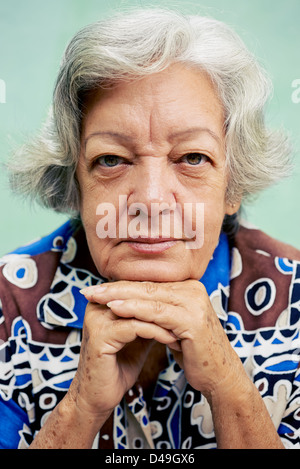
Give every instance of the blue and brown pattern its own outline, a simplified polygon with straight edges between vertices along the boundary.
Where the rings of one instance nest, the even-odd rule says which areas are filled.
[[[0,448],[27,448],[50,413],[66,393],[77,369],[86,301],[79,291],[83,287],[106,281],[95,270],[88,253],[83,230],[76,231],[72,223],[68,222],[52,234],[6,256],[1,260],[0,299]],[[215,310],[234,349],[242,361],[247,372],[261,394],[285,447],[300,447],[300,340],[299,336],[300,316],[300,253],[272,240],[257,230],[241,229],[234,244],[230,245],[225,235],[221,236],[220,241],[205,275],[201,280],[205,284]],[[151,404],[148,408],[139,385],[130,390],[115,410],[111,434],[102,432],[99,439],[117,448],[216,448],[216,442],[210,408],[204,397],[187,383],[183,372],[175,362],[171,353],[167,350],[168,366],[159,374]]]

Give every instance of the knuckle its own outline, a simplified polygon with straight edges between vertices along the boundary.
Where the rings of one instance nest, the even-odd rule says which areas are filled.
[[[202,283],[195,279],[190,279],[188,280],[187,281],[188,285],[192,288],[197,288],[197,286],[198,286]]]
[[[92,330],[95,329],[95,326],[104,322],[107,318],[108,312],[109,314],[109,309],[104,305],[103,305],[88,303],[85,311],[84,320],[83,325],[84,323],[84,327]]]
[[[160,301],[155,301],[154,304],[154,311],[155,315],[160,316],[164,313],[166,308],[164,303],[163,303]]]
[[[206,291],[204,286],[202,282],[201,284],[201,281],[191,279],[191,280],[186,281],[188,282],[188,286],[191,291],[197,293]]]
[[[143,287],[145,291],[146,294],[150,296],[154,295],[157,291],[157,285],[155,283],[146,281],[147,282],[143,282]]]
[[[201,302],[202,303],[208,297],[207,292],[205,286],[200,281],[196,280],[189,280],[187,285],[189,290],[191,299],[193,298],[197,301]]]

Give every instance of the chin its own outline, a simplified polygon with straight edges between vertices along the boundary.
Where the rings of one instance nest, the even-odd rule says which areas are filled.
[[[106,278],[112,281],[123,280],[133,281],[137,281],[166,282],[177,282],[186,280],[190,278],[190,275],[182,269],[179,269],[178,266],[166,265],[161,266],[157,265],[153,266],[143,266],[145,265],[137,266],[131,265],[130,268],[121,268],[117,270],[113,269],[112,271],[107,273]]]

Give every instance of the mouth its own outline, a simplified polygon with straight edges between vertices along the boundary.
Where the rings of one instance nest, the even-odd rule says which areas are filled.
[[[178,242],[182,241],[180,239],[168,238],[161,238],[163,237],[155,238],[146,238],[138,237],[140,238],[130,239],[130,238],[123,242],[128,244],[129,247],[135,251],[140,253],[153,254],[158,254],[163,252],[175,246]]]

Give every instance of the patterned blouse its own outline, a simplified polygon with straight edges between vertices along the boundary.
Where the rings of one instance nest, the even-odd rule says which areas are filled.
[[[68,221],[55,232],[2,258],[0,267],[0,448],[27,448],[51,412],[67,391],[77,369],[86,299],[79,292],[81,288],[107,281],[100,277],[90,258],[83,229]],[[290,448],[300,447],[300,340],[299,336],[300,314],[300,252],[269,237],[258,230],[241,227],[233,243],[223,234],[202,281],[206,287],[212,303],[230,342],[261,395],[285,447]],[[211,412],[206,399],[187,382],[183,372],[175,362],[170,352],[166,348],[166,364],[157,377],[152,378],[154,389],[151,401],[144,399],[142,386],[138,383],[129,390],[95,440],[93,448],[167,448],[178,449],[217,448]]]

